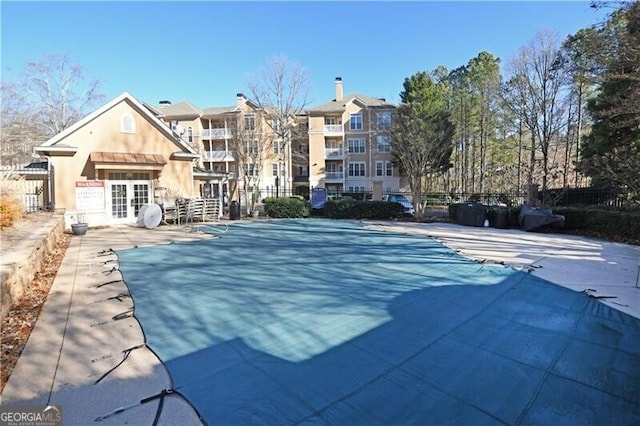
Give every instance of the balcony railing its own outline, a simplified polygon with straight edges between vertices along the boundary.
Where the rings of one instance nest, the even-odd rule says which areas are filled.
[[[344,178],[344,172],[326,172],[325,175],[325,180],[343,180]]]
[[[342,124],[325,124],[324,127],[324,133],[327,134],[340,134],[344,133],[344,129]]]
[[[227,139],[232,138],[232,134],[231,130],[222,128],[218,128],[216,129],[205,129],[201,130],[200,134],[202,139],[209,139],[213,140],[218,139]]]
[[[202,158],[206,161],[218,162],[231,161],[235,161],[234,154],[230,151],[205,151]]]
[[[341,158],[345,155],[344,154],[343,148],[325,148],[325,158],[329,159],[330,158]]]

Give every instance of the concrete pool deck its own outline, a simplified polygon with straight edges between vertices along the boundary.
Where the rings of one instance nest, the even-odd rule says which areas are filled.
[[[128,317],[113,321],[131,308],[131,300],[125,297],[113,299],[127,290],[114,268],[114,256],[105,251],[215,237],[207,234],[186,232],[184,227],[164,226],[153,230],[127,227],[118,227],[90,230],[84,237],[73,237],[44,308],[25,349],[2,395],[2,405],[58,405],[63,408],[64,425],[84,425],[93,423],[96,418],[112,412],[120,407],[131,407],[103,420],[99,424],[129,424],[152,423],[158,404],[157,400],[137,406],[136,402],[171,387],[170,379],[165,369],[151,350],[144,348],[123,352],[123,348],[133,348],[143,343],[144,337],[136,318]],[[371,228],[433,237],[467,257],[490,262],[501,262],[521,268],[529,268],[532,274],[577,291],[588,290],[605,304],[640,319],[640,247],[566,235],[528,233],[514,229],[475,228],[443,223],[424,224],[405,222],[364,221]],[[201,424],[199,418],[188,402],[179,397],[171,396],[165,399],[159,424]],[[126,361],[96,385],[98,379],[121,361],[127,355]]]

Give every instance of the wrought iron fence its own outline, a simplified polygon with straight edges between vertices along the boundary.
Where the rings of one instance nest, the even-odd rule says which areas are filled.
[[[571,188],[549,189],[547,192],[547,198],[552,206],[558,206],[582,205],[586,206],[603,206],[622,207],[630,203],[632,197],[628,194],[620,192],[614,188],[609,187],[601,188],[585,187],[587,188]],[[538,199],[542,199],[542,194],[540,191]]]
[[[552,206],[585,205],[593,206],[597,205],[621,207],[629,203],[629,194],[621,194],[611,188],[571,188],[567,189],[548,189],[547,198]],[[520,206],[527,202],[527,194],[512,192],[491,192],[483,193],[461,192],[446,192],[427,192],[422,194],[422,201],[426,207],[446,207],[454,203],[477,202],[488,206],[497,205]],[[284,190],[283,188],[268,187],[259,190],[260,200],[269,197],[281,197],[302,196],[308,200],[309,195],[306,189],[297,190],[296,188]],[[327,191],[328,199],[350,199],[362,201],[368,201],[373,200],[373,191],[362,191],[354,192],[331,189]],[[410,191],[383,191],[382,195],[395,194],[401,194],[411,201],[413,196]],[[542,202],[542,192],[538,192],[536,202]]]

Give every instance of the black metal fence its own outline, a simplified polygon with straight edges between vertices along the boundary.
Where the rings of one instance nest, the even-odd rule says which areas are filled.
[[[590,206],[607,206],[622,207],[629,203],[630,197],[626,194],[619,193],[614,188],[593,188],[564,188],[547,190],[547,199],[550,207],[557,206],[581,205]],[[427,192],[422,195],[422,200],[427,207],[445,207],[455,203],[476,202],[489,206],[498,205],[521,206],[527,202],[527,194],[511,192],[489,193],[454,192]],[[268,197],[282,197],[301,196],[308,200],[309,195],[306,190],[290,189],[286,190],[279,188],[277,192],[274,187],[261,189],[259,193],[261,200]],[[365,201],[373,199],[373,193],[369,191],[352,192],[336,190],[327,190],[328,199],[349,199]],[[382,195],[393,194],[401,194],[412,201],[412,194],[407,191],[384,191]],[[544,195],[540,191],[533,197],[537,197],[536,202],[541,203]]]
[[[630,198],[628,194],[623,194],[619,192],[614,188],[598,188],[588,187],[586,188],[571,188],[551,189],[547,191],[547,198],[552,206],[568,206],[573,205],[596,206],[605,206],[622,207],[626,205],[630,202]],[[538,195],[540,200],[542,200],[542,191]]]

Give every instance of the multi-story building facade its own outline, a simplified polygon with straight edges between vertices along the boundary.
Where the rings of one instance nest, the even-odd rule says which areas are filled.
[[[224,175],[228,179],[222,182],[222,192],[234,198],[240,193],[256,193],[261,198],[269,196],[297,193],[308,194],[308,150],[306,146],[306,118],[302,116],[298,117],[295,129],[286,140],[276,134],[277,123],[270,122],[269,114],[242,94],[238,92],[235,105],[226,107],[200,108],[184,101],[174,104],[164,100],[155,109],[158,115],[165,122],[200,154],[199,168],[202,172],[202,181],[206,183],[206,175]],[[201,195],[219,194],[218,181],[212,180],[212,184],[202,183]]]
[[[186,101],[173,104],[164,100],[155,108],[157,115],[200,154],[199,168],[202,172],[201,195],[219,194],[220,188],[224,194],[252,191],[257,184],[260,198],[278,195],[308,195],[311,188],[324,186],[329,193],[358,192],[380,193],[406,190],[406,180],[400,176],[398,168],[394,165],[390,142],[390,133],[395,106],[381,99],[359,94],[343,94],[342,78],[335,78],[335,99],[300,113],[294,120],[295,124],[285,140],[277,136],[276,123],[268,122],[270,115],[241,93],[237,93],[235,106],[200,108]],[[212,180],[210,185],[206,183],[206,174],[227,176],[228,181]],[[225,187],[219,188],[219,181]]]
[[[311,108],[308,112],[309,134],[309,158],[310,170],[309,183],[311,187],[325,187],[329,193],[356,192],[371,192],[375,194],[402,190],[406,190],[406,180],[401,178],[398,168],[394,165],[390,141],[390,133],[395,107],[384,99],[380,99],[360,94],[343,94],[343,80],[339,77],[335,81],[335,99],[327,103]]]

